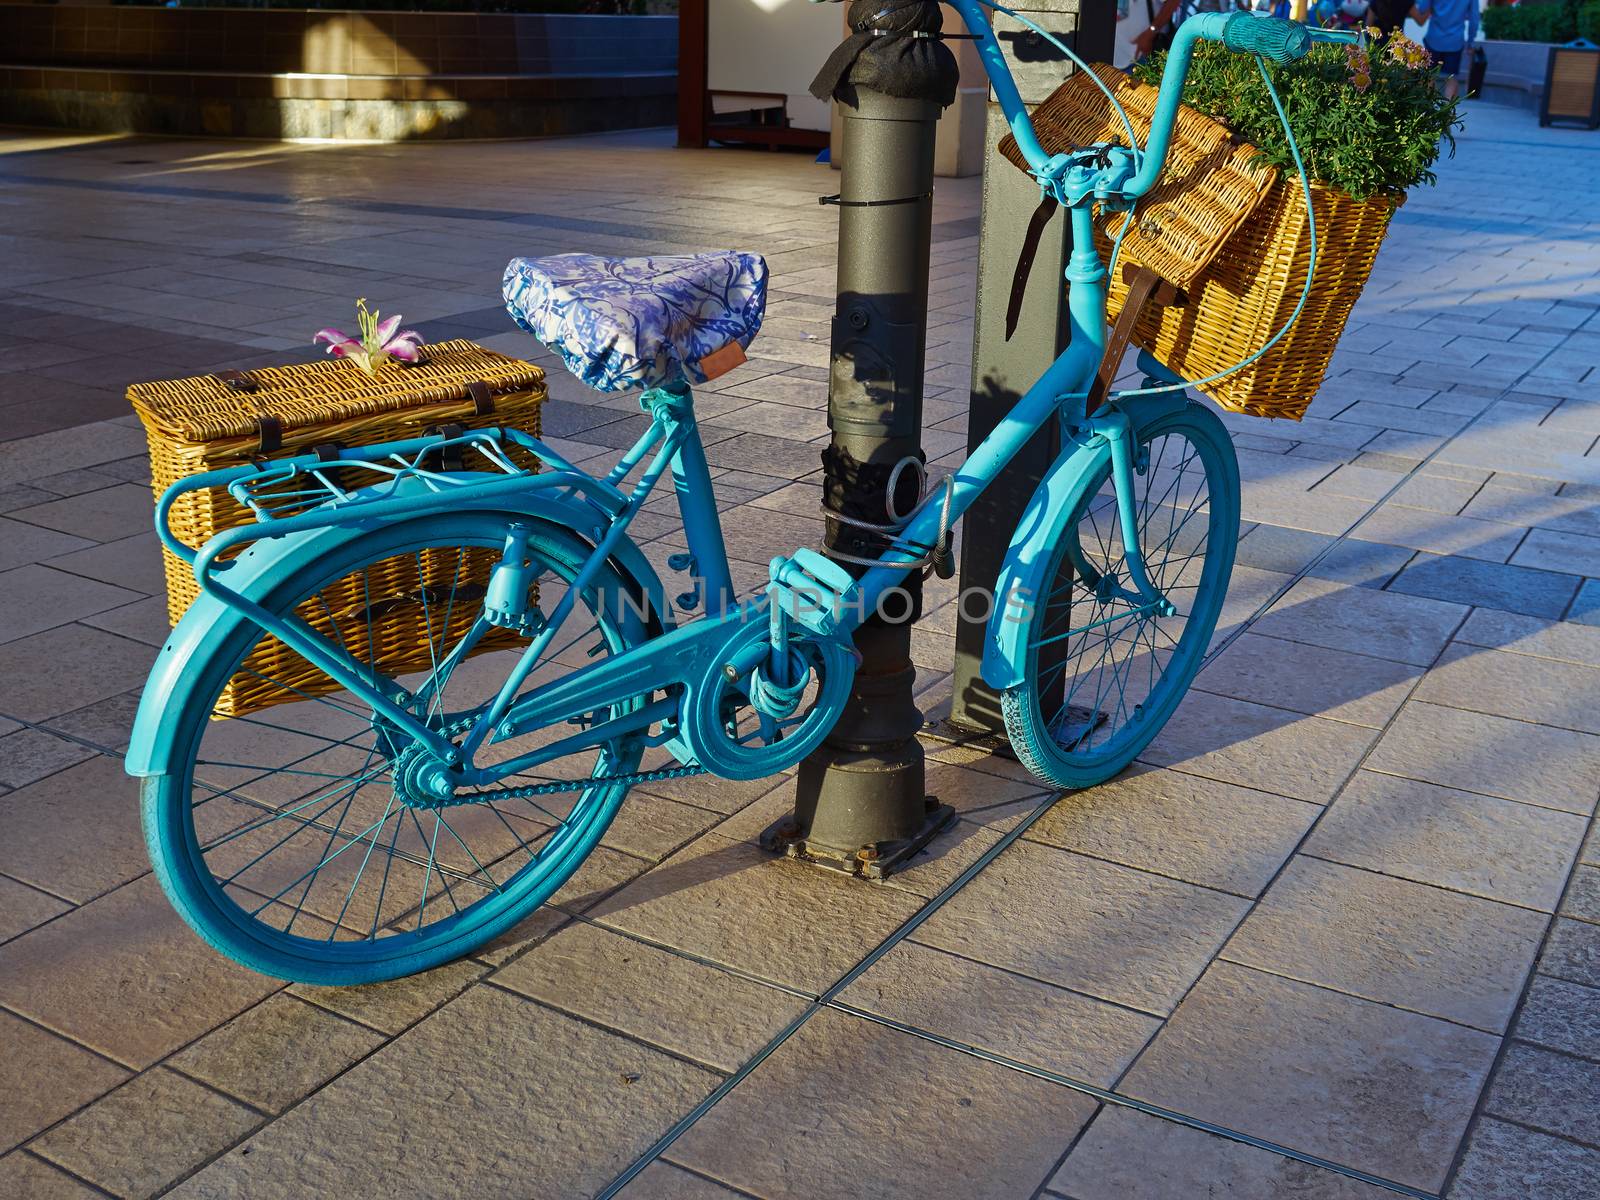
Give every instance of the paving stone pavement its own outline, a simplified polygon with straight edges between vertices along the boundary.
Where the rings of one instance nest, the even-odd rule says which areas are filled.
[[[660,131],[524,144],[339,147],[0,134],[0,322],[0,814],[0,1196],[576,1196],[596,1193],[799,1017],[806,1021],[630,1183],[627,1197],[979,1196],[1105,1200],[1448,1197],[1452,1200],[1567,1200],[1600,1194],[1600,508],[1600,155],[1592,134],[1538,129],[1528,112],[1475,104],[1454,158],[1402,208],[1321,392],[1300,425],[1227,416],[1241,450],[1246,526],[1217,656],[1142,763],[1105,788],[1055,798],[1008,759],[929,740],[932,788],[962,813],[955,833],[907,874],[876,888],[763,857],[751,840],[790,804],[793,781],[661,783],[633,802],[559,901],[475,956],[414,978],[362,989],[285,987],[222,961],[180,924],[147,869],[133,786],[118,764],[138,692],[166,631],[142,434],[121,396],[127,382],[312,357],[306,338],[364,296],[435,338],[467,336],[550,367],[546,432],[575,462],[602,463],[638,426],[632,399],[586,394],[496,307],[500,268],[512,254],[760,249],[774,268],[769,320],[746,365],[702,391],[698,407],[741,585],[759,582],[771,552],[814,541],[834,256],[830,173],[800,156],[673,149]],[[925,441],[937,468],[964,450],[979,182],[942,179],[936,194]],[[914,647],[925,708],[948,695],[955,588],[936,584]],[[820,1010],[816,1000],[1041,805],[1048,810],[927,921]],[[683,545],[669,505],[641,525],[658,565]],[[1539,187],[1509,190],[1505,163]]]

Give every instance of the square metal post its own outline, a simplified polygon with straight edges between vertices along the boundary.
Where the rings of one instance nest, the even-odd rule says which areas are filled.
[[[996,147],[1008,130],[992,94],[987,119],[968,443],[969,451],[980,443],[1066,345],[1068,322],[1064,274],[1071,247],[1069,223],[1061,212],[1047,226],[1035,256],[1017,328],[1007,340],[1006,314],[1018,258],[1028,224],[1040,200],[1037,184],[998,155]],[[1002,559],[1025,504],[1060,448],[1054,425],[1043,428],[965,515],[961,541],[960,594],[992,592]],[[988,606],[974,598],[962,604],[957,627],[952,696],[948,710],[930,713],[929,732],[967,739],[977,734],[1004,734],[997,695],[983,683],[979,672]],[[1027,0],[1018,11],[1064,41],[1088,62],[1107,62],[1111,59],[1115,18],[1115,0]],[[993,25],[1009,57],[1023,101],[1032,106],[1044,100],[1074,68],[1061,54],[1013,18],[996,13]]]

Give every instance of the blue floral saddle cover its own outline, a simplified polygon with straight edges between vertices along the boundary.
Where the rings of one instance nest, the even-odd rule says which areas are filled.
[[[730,251],[684,256],[613,258],[584,254],[512,259],[505,272],[503,290],[508,310],[517,324],[559,355],[572,373],[589,386],[606,392],[659,386],[684,381],[702,383],[743,360],[741,354],[761,328],[769,271],[763,258],[752,253]],[[737,343],[738,351],[717,355]]]

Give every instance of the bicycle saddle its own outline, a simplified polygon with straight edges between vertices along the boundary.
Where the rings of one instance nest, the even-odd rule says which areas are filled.
[[[569,370],[588,386],[606,392],[659,386],[684,381],[702,383],[743,359],[735,353],[703,368],[702,362],[735,342],[742,353],[759,330],[764,310],[768,273],[764,258],[752,253],[724,251],[693,255],[613,258],[577,253],[511,260],[502,283],[507,309],[517,324],[559,355]]]

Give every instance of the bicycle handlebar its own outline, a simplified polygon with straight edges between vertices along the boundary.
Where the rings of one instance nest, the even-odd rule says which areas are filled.
[[[1309,30],[1300,23],[1269,17],[1254,17],[1241,12],[1232,14],[1224,27],[1223,42],[1231,50],[1261,55],[1281,64],[1303,57],[1310,50],[1311,38]]]

